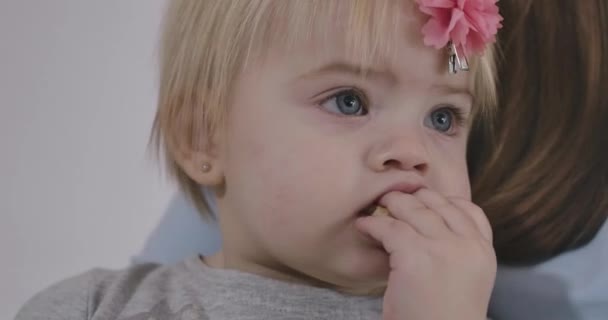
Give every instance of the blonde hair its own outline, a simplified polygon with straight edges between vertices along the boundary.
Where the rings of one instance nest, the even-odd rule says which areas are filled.
[[[161,68],[158,107],[152,137],[157,149],[162,152],[170,175],[177,179],[179,186],[190,198],[201,213],[208,211],[208,206],[199,186],[176,162],[175,154],[181,150],[200,150],[223,126],[235,80],[249,61],[262,58],[270,48],[280,43],[282,49],[291,50],[301,43],[313,39],[329,40],[325,36],[328,26],[335,28],[337,17],[341,17],[345,28],[344,53],[364,66],[371,65],[381,54],[392,53],[391,46],[394,42],[386,36],[388,30],[396,30],[403,25],[399,23],[402,8],[394,8],[403,1],[389,0],[354,0],[350,1],[330,0],[172,0],[168,9],[161,44]],[[472,85],[475,89],[476,105],[473,112],[489,115],[495,103],[495,88],[493,50],[489,49],[484,56],[472,62],[475,73]]]

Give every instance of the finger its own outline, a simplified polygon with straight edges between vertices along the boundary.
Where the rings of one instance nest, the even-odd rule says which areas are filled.
[[[458,206],[454,204],[447,198],[435,191],[424,188],[417,191],[414,195],[422,203],[429,208],[434,211],[443,218],[450,230],[459,235],[472,235],[478,232],[477,227],[471,217]]]
[[[380,204],[388,209],[392,216],[397,219],[405,222],[415,229],[421,235],[432,238],[436,238],[441,237],[450,232],[448,227],[442,217],[429,208],[413,195],[399,192],[392,192],[387,194],[380,199]]]
[[[450,200],[454,205],[458,207],[470,217],[475,224],[477,230],[484,238],[490,242],[492,242],[493,237],[492,228],[487,216],[481,208],[472,202],[468,200],[460,198],[450,198]]]
[[[356,221],[356,225],[359,230],[373,238],[375,240],[382,244],[383,248],[390,254],[404,250],[407,246],[419,241],[419,236],[417,231],[411,226],[404,222],[388,216],[361,217]]]

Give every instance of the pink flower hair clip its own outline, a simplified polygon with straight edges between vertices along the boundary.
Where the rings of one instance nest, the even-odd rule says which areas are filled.
[[[452,75],[458,71],[469,71],[467,56],[471,54],[482,54],[488,43],[494,43],[496,33],[502,26],[501,22],[503,19],[499,13],[499,9],[496,4],[497,0],[416,0],[421,11],[431,17],[422,28],[425,45],[439,49],[448,47],[448,70]]]

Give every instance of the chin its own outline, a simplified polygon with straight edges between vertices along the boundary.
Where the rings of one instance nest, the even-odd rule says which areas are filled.
[[[340,291],[349,291],[360,292],[364,294],[369,294],[370,290],[377,290],[386,286],[390,268],[388,256],[384,251],[378,248],[358,248],[347,254],[341,255],[339,261],[335,261],[334,269],[337,286],[345,288]],[[351,290],[345,289],[351,287]]]

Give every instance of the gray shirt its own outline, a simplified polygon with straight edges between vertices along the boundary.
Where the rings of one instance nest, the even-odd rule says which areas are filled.
[[[15,320],[82,320],[86,319],[97,320],[195,320],[226,320],[249,319],[253,320],[292,319],[370,320],[381,319],[382,298],[345,295],[331,290],[283,282],[237,271],[209,268],[196,256],[170,266],[151,264],[136,266],[120,271],[94,270],[59,283],[34,296],[18,313]]]

